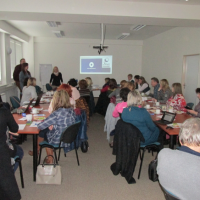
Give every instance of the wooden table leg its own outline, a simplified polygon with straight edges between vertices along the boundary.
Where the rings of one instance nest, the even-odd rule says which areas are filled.
[[[37,165],[38,152],[37,151],[37,137],[38,135],[37,134],[33,134],[33,181],[36,181],[36,177]]]
[[[174,135],[170,135],[170,140],[169,147],[170,149],[174,149]]]

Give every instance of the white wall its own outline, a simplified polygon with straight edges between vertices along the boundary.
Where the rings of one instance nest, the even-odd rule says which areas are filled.
[[[183,61],[183,56],[185,55],[200,54],[200,28],[175,28],[170,30],[148,39],[144,41],[143,45],[142,68],[142,74],[150,84],[150,79],[155,76],[159,79],[166,78],[169,82],[170,85],[175,82],[181,82],[182,77]]]
[[[92,78],[94,84],[102,86],[106,77],[116,78],[118,83],[125,78],[126,81],[128,73],[137,74],[141,74],[142,54],[142,41],[106,41],[106,43],[109,47],[106,51],[106,55],[113,55],[113,74],[109,75],[81,75],[79,71],[80,67],[80,56],[94,55],[98,55],[97,51],[92,48],[93,45],[98,45],[100,41],[98,40],[86,40],[76,39],[42,38],[36,38],[35,41],[34,51],[35,57],[35,76],[37,79],[37,84],[41,86],[41,83],[38,84],[39,76],[39,64],[51,64],[58,67],[60,71],[63,75],[64,82],[67,83],[70,78],[76,78],[80,80],[88,76]]]

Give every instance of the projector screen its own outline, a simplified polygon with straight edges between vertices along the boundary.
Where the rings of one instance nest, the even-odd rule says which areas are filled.
[[[80,56],[80,74],[112,74],[112,56]]]

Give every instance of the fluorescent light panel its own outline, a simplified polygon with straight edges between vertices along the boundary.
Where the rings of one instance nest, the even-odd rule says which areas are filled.
[[[51,21],[47,21],[47,24],[51,27],[58,27],[58,25],[61,25],[57,22]]]
[[[62,31],[52,31],[56,36],[56,37],[60,38],[64,36],[64,32]]]
[[[119,40],[121,40],[126,38],[131,34],[129,33],[122,33],[121,35],[116,38]]]
[[[136,25],[138,26],[134,26],[130,28],[130,30],[137,31],[138,31],[146,26],[147,25]]]

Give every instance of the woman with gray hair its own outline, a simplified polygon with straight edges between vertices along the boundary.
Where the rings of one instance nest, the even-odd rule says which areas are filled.
[[[189,199],[194,200],[199,200],[200,194],[199,186],[200,174],[199,166],[200,166],[200,118],[190,118],[185,121],[182,125],[179,134],[179,139],[181,146],[178,150],[174,150],[167,148],[165,148],[159,152],[158,157],[158,161],[157,172],[159,176],[159,181],[162,186],[166,190],[172,194],[178,198],[176,199],[187,200]]]
[[[130,123],[137,127],[141,132],[142,133],[145,140],[145,142],[141,144],[143,144],[147,145],[157,141],[158,139],[159,134],[159,130],[152,120],[150,115],[145,108],[142,108],[142,98],[139,92],[135,91],[131,91],[128,95],[127,104],[128,107],[123,109],[122,116],[123,121]]]

